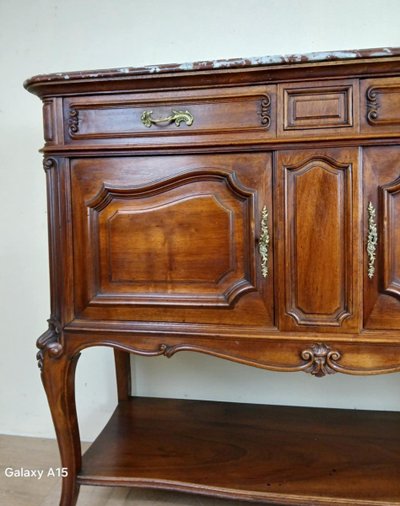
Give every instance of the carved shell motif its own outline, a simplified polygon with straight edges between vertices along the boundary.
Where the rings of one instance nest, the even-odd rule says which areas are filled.
[[[338,351],[334,350],[322,343],[318,343],[313,345],[308,349],[303,350],[301,354],[302,359],[306,360],[310,365],[303,371],[318,377],[323,377],[323,376],[336,373],[335,364],[336,361],[340,360],[341,355]]]

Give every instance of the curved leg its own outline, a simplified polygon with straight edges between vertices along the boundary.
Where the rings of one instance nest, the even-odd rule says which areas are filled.
[[[118,399],[119,401],[128,400],[131,395],[131,378],[130,357],[130,353],[120,350],[114,348],[114,354],[116,373],[117,385]]]
[[[81,467],[81,451],[79,431],[76,412],[74,383],[76,365],[80,354],[69,355],[59,342],[54,339],[54,333],[49,339],[50,331],[46,332],[38,341],[39,350],[38,357],[42,380],[47,396],[57,437],[62,467],[67,469],[68,475],[63,478],[60,506],[75,506],[78,497],[79,487],[77,480],[77,475]]]

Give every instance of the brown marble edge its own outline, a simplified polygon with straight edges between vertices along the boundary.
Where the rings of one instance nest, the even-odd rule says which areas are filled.
[[[375,48],[352,50],[325,51],[300,54],[276,55],[255,57],[200,61],[191,63],[151,65],[143,67],[123,67],[107,69],[65,72],[36,75],[24,82],[24,87],[29,90],[31,86],[41,83],[66,82],[71,81],[135,76],[157,74],[199,71],[241,69],[257,67],[265,67],[289,64],[303,64],[377,58],[400,56],[400,47],[384,47],[382,48]]]

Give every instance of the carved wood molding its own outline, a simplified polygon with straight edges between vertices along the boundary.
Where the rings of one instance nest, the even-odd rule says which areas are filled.
[[[121,198],[141,198],[156,195],[193,182],[193,183],[205,181],[218,181],[223,182],[232,194],[240,198],[254,198],[255,192],[241,183],[235,172],[211,167],[207,169],[193,170],[183,172],[171,177],[162,179],[150,184],[132,187],[121,187],[104,184],[98,194],[88,202],[86,202],[87,207],[92,208],[97,211],[101,211],[111,202],[114,197]]]
[[[271,122],[271,99],[269,95],[265,94],[261,101],[261,124],[267,129],[269,129]]]
[[[55,159],[50,157],[45,157],[43,160],[43,168],[46,173],[57,166],[57,163]]]
[[[104,345],[111,346],[140,356],[149,357],[163,356],[170,358],[177,353],[183,351],[200,353],[244,364],[278,372],[311,372],[311,369],[317,371],[320,366],[313,366],[313,363],[321,359],[322,352],[320,348],[327,348],[324,344],[313,345],[310,349],[304,350],[301,354],[301,358],[305,361],[296,365],[281,365],[263,362],[245,358],[237,355],[221,352],[204,346],[194,345],[188,343],[176,344],[171,345],[164,343],[159,344],[155,349],[149,350],[136,348],[132,346],[109,341],[92,343],[91,346]],[[81,346],[79,352],[85,347]],[[337,358],[331,356],[333,360]],[[316,375],[317,376],[323,376],[323,374]]]
[[[64,350],[62,345],[59,340],[61,335],[61,325],[59,321],[54,317],[49,317],[48,322],[49,328],[39,337],[36,344],[39,349],[36,356],[38,362],[38,366],[41,370],[43,367],[44,356],[46,352],[53,358],[57,358],[61,356]]]
[[[74,350],[74,354],[78,354],[87,347],[100,346],[107,346],[131,353],[138,356],[151,357],[163,356],[170,358],[179,352],[196,352],[242,364],[276,372],[305,372],[319,378],[338,373],[355,376],[365,376],[386,374],[400,372],[400,363],[386,367],[377,367],[365,368],[343,366],[338,362],[344,357],[341,352],[324,343],[315,343],[293,355],[295,365],[273,363],[246,357],[245,355],[220,351],[207,346],[187,343],[172,344],[162,343],[157,345],[152,349],[141,349],[134,346],[109,339],[81,342]]]
[[[324,343],[315,343],[301,352],[300,357],[304,362],[297,365],[280,365],[247,359],[209,349],[204,347],[187,344],[169,345],[165,344],[161,344],[157,352],[153,353],[159,355],[164,355],[169,358],[179,351],[189,351],[202,353],[244,364],[278,372],[306,372],[318,378],[337,373],[360,376],[369,375],[376,375],[392,373],[400,371],[400,364],[394,366],[383,368],[373,368],[369,369],[344,367],[337,363],[342,358],[342,354],[337,350],[331,348]]]
[[[378,88],[370,87],[367,91],[366,95],[367,99],[367,119],[368,123],[373,124],[375,123],[378,118],[378,113],[379,105],[377,97],[378,92]]]
[[[72,136],[77,133],[79,132],[79,110],[74,108],[70,108],[69,113],[69,118],[68,122],[69,130],[69,134]]]
[[[251,365],[257,365],[269,370],[284,372],[304,372],[309,373],[317,377],[322,377],[326,375],[336,373],[336,361],[340,360],[341,356],[340,352],[333,350],[328,346],[322,343],[312,344],[310,348],[303,350],[300,354],[305,363],[292,366],[278,365],[259,362],[236,360]],[[177,345],[171,346],[163,344],[160,347],[160,353],[169,358],[179,351],[195,351],[214,355],[220,358],[227,358],[232,360],[233,357],[223,353],[207,351],[203,348],[197,346],[185,345]]]
[[[127,346],[116,346],[137,355],[151,357],[165,355],[168,359],[179,352],[185,351],[196,352],[205,354],[247,365],[254,366],[277,372],[304,372],[309,373],[317,377],[322,377],[328,374],[333,374],[338,371],[336,361],[340,360],[341,356],[340,352],[333,350],[325,344],[317,343],[302,351],[300,355],[304,362],[296,365],[281,365],[252,360],[243,358],[227,353],[220,352],[201,346],[185,343],[173,345],[163,343],[153,350],[143,350]],[[345,372],[344,368],[341,372]]]

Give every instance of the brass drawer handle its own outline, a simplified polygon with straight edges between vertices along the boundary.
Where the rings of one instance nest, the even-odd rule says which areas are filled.
[[[156,125],[162,123],[171,124],[173,121],[178,128],[183,121],[187,126],[191,126],[193,124],[194,118],[192,114],[188,111],[180,111],[172,110],[171,116],[164,118],[155,119],[151,117],[153,111],[143,111],[141,118],[142,123],[149,128],[153,125],[152,124]]]
[[[378,243],[378,237],[376,221],[376,210],[373,205],[371,200],[368,205],[368,229],[367,242],[368,266],[368,275],[369,279],[373,278],[375,273],[375,269],[376,251]]]
[[[263,277],[267,278],[269,271],[268,267],[269,249],[270,237],[269,233],[268,220],[269,214],[266,206],[264,206],[261,212],[261,234],[259,240],[259,251],[261,258],[261,272]]]

